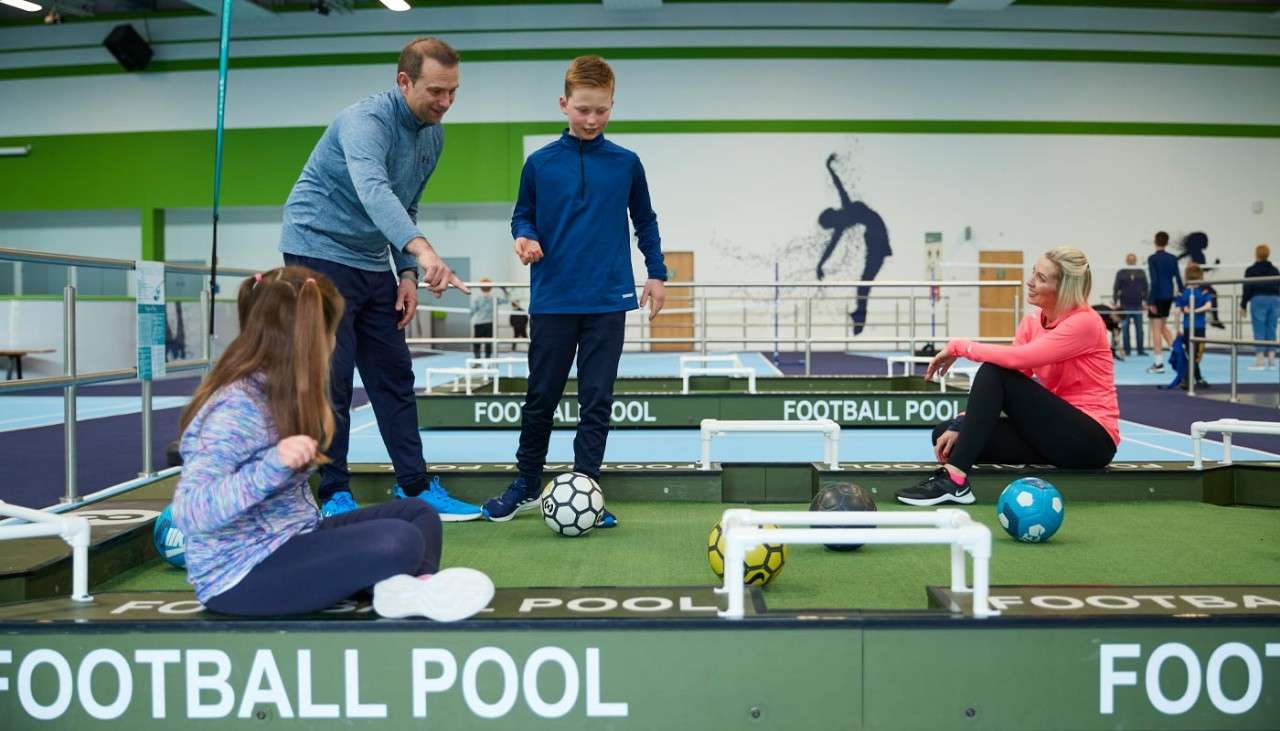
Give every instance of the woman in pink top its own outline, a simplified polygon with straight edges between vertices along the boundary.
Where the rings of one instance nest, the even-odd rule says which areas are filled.
[[[935,455],[943,466],[917,485],[898,491],[897,500],[910,505],[925,506],[948,502],[967,504],[975,501],[967,475],[977,461],[1010,464],[1041,464],[1080,469],[1102,468],[1112,460],[1119,442],[1118,409],[1110,344],[1104,322],[1088,304],[1092,278],[1086,256],[1076,248],[1058,247],[1039,257],[1026,284],[1028,303],[1039,308],[1021,321],[1012,345],[990,345],[953,338],[929,365],[925,377],[944,373],[959,356],[982,363],[972,383],[966,412],[961,418],[937,426],[933,433]]]

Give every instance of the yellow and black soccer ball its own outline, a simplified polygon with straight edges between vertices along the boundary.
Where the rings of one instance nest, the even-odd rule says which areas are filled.
[[[781,573],[787,559],[789,551],[787,545],[770,543],[758,545],[746,553],[744,563],[744,580],[746,584],[764,586],[770,582]],[[722,523],[717,523],[712,529],[708,539],[707,552],[710,568],[718,578],[723,578],[725,562],[725,550]],[[763,526],[771,529],[777,526]]]

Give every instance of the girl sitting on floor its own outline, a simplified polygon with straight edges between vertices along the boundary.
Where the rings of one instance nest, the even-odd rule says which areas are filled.
[[[331,281],[304,267],[282,267],[243,281],[238,298],[242,329],[196,391],[182,416],[180,447],[184,468],[173,500],[174,523],[185,533],[188,577],[200,601],[210,610],[233,615],[268,616],[316,612],[359,592],[372,589],[374,610],[383,617],[425,616],[442,622],[467,618],[487,606],[495,591],[492,582],[478,570],[455,568],[438,571],[443,535],[439,515],[423,501],[393,501],[322,520],[308,483],[334,431],[334,416],[328,401],[329,360],[344,302]]]

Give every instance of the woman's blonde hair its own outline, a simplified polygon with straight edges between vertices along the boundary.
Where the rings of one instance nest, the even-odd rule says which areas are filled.
[[[1257,261],[1266,261],[1269,257],[1271,252],[1269,246],[1266,244],[1259,244],[1255,250],[1255,256]]]
[[[1089,263],[1085,254],[1077,248],[1063,246],[1046,251],[1043,255],[1056,266],[1058,274],[1058,313],[1064,313],[1082,306],[1086,306],[1091,290],[1092,279]]]

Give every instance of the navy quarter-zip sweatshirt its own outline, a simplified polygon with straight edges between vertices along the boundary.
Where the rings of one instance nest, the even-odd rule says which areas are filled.
[[[589,141],[571,136],[566,128],[561,137],[531,154],[523,166],[517,203],[512,215],[511,230],[514,238],[525,237],[540,242],[544,258],[531,265],[531,287],[530,314],[587,314],[630,310],[638,307],[632,270],[627,217],[629,210],[649,279],[667,280],[667,272],[662,255],[656,214],[652,207],[643,167],[637,154],[605,139],[603,134]]]

